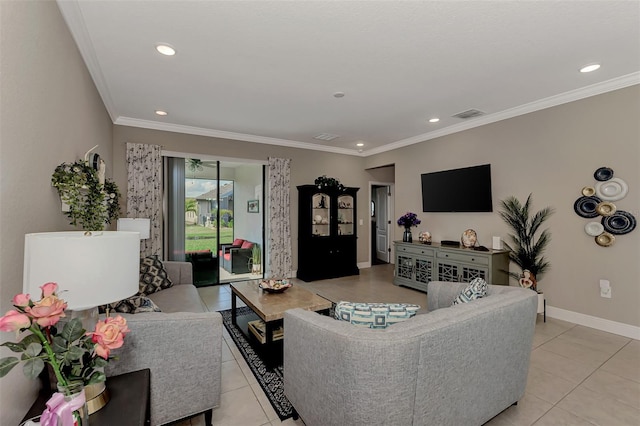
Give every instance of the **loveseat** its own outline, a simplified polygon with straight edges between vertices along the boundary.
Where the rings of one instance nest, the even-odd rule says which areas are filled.
[[[207,425],[211,425],[212,409],[220,404],[222,354],[222,316],[216,312],[208,312],[193,284],[192,267],[191,263],[166,261],[164,265],[168,275],[173,283],[171,287],[147,296],[163,311],[132,314],[119,314],[126,318],[131,332],[126,336],[124,346],[115,352],[119,359],[109,363],[105,370],[107,376],[115,375],[146,368],[151,369],[151,425],[160,425],[204,412]]]
[[[428,312],[381,330],[367,329],[301,309],[288,310],[284,317],[284,380],[285,394],[307,426],[354,425],[481,425],[522,398],[525,390],[536,317],[537,299],[535,292],[521,288],[489,285],[486,297],[467,303],[450,305],[467,284],[446,282],[431,282],[428,286]]]

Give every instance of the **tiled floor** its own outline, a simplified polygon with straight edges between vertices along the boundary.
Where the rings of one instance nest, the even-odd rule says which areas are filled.
[[[640,341],[549,318],[545,324],[539,317],[534,338],[526,393],[524,398],[486,424],[492,426],[546,426],[567,425],[640,426]],[[225,329],[223,351],[222,382],[222,399],[220,408],[214,410],[213,419],[214,425],[256,426],[281,424],[302,425],[301,421],[288,420],[281,423],[244,360]],[[416,303],[426,307],[426,294],[391,285],[393,270],[390,265],[380,265],[361,270],[360,276],[305,283],[294,279],[295,285],[301,285],[331,300],[376,301]],[[230,309],[231,295],[228,285],[198,289],[209,310]],[[204,425],[203,416],[181,423],[177,426]]]

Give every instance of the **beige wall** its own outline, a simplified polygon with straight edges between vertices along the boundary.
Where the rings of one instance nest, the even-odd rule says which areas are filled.
[[[637,219],[640,214],[640,127],[640,87],[628,88],[555,107],[366,158],[366,168],[395,163],[396,211],[416,211],[423,224],[417,229],[431,231],[435,242],[444,239],[457,240],[466,228],[477,230],[480,244],[490,247],[493,234],[506,238],[508,229],[497,214],[500,200],[513,195],[524,201],[529,193],[533,193],[533,207],[535,211],[551,205],[557,210],[548,223],[553,238],[547,255],[552,267],[539,284],[550,306],[640,327],[640,287],[638,279],[640,275],[640,228],[630,234],[617,237],[614,245],[608,248],[599,247],[582,229],[588,221],[574,214],[573,205],[584,186],[595,184],[593,173],[598,167],[607,166],[628,183],[630,189],[627,197],[615,202],[618,208],[633,213]],[[422,213],[420,173],[482,164],[491,163],[494,213]],[[612,299],[604,299],[599,296],[599,279],[611,280]],[[395,239],[401,239],[401,229],[396,229]]]
[[[114,141],[113,145],[114,161],[114,178],[124,194],[126,193],[126,143],[158,144],[168,151],[223,157],[266,161],[270,157],[291,158],[291,220],[293,267],[297,269],[297,254],[298,198],[297,185],[310,184],[319,176],[326,175],[337,179],[346,186],[359,187],[358,198],[358,217],[363,219],[364,226],[358,226],[358,262],[366,262],[368,258],[367,246],[368,240],[366,232],[368,223],[367,212],[369,174],[364,171],[364,159],[356,156],[334,154],[309,150],[198,136],[123,126],[114,126]]]
[[[97,151],[107,162],[109,176],[112,157],[112,125],[108,115],[55,3],[51,1],[0,1],[0,236],[0,315],[11,308],[11,298],[22,290],[23,243],[26,233],[67,230],[72,229],[61,212],[59,198],[50,183],[54,168],[63,162],[73,162],[96,144],[101,145]],[[6,377],[0,379],[0,425],[17,425],[35,398],[39,382],[26,380],[19,365]],[[9,333],[0,333],[0,341],[14,340],[15,336]],[[0,357],[9,356],[10,352],[5,348],[0,348]]]

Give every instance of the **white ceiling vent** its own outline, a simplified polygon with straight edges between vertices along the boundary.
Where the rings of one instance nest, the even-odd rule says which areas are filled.
[[[337,138],[339,138],[339,135],[324,133],[322,133],[315,136],[314,135],[314,139],[326,141],[331,141]]]
[[[485,114],[484,112],[476,109],[470,109],[465,111],[464,111],[454,115],[452,116],[454,117],[462,119],[467,119],[477,117]]]

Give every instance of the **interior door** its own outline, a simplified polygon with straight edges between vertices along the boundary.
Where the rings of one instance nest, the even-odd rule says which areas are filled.
[[[377,218],[376,223],[376,256],[378,260],[389,263],[390,259],[389,258],[390,254],[388,236],[389,232],[388,215],[388,207],[389,187],[380,187],[375,189],[376,195],[376,214]]]

